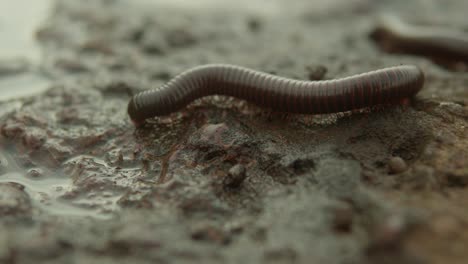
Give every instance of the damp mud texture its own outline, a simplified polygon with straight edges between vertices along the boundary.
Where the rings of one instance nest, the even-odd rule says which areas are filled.
[[[464,263],[468,256],[468,162],[468,75],[463,71],[449,70],[419,55],[387,53],[370,36],[379,13],[390,12],[410,22],[466,32],[467,1],[368,1],[364,0],[304,1],[244,1],[240,3],[201,1],[196,4],[179,1],[69,1],[56,1],[53,11],[35,33],[42,52],[40,72],[52,80],[49,89],[37,95],[0,102],[0,263],[429,263]],[[167,117],[151,119],[142,127],[136,129],[125,112],[132,94],[161,85],[184,70],[206,63],[230,63],[294,79],[321,80],[337,78],[395,65],[415,64],[426,74],[425,86],[416,98],[402,105],[329,115],[291,115],[256,107],[241,100],[219,96],[204,98]]]

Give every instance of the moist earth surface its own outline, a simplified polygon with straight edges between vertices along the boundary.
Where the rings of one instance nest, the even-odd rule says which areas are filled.
[[[37,67],[20,66],[26,62],[0,62],[0,80],[14,74],[37,74],[50,80],[46,90],[31,96],[0,101],[0,263],[463,263],[468,256],[468,211],[465,206],[468,195],[467,137],[468,113],[468,76],[462,67],[444,67],[425,57],[385,52],[370,36],[379,14],[392,12],[409,23],[466,31],[467,1],[368,1],[364,0],[266,1],[200,1],[187,3],[182,1],[56,1],[49,16],[34,33],[43,56]],[[401,105],[327,115],[294,115],[257,107],[239,99],[217,96],[204,98],[169,116],[150,120],[137,129],[127,117],[127,104],[132,94],[161,85],[182,71],[207,62],[236,64],[286,77],[307,80],[327,80],[401,64],[415,64],[425,72],[426,80],[423,90],[413,99]]]

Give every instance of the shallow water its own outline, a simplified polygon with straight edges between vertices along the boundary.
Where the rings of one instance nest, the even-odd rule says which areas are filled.
[[[51,171],[40,168],[31,170],[37,170],[40,174],[37,178],[32,176],[28,171],[22,168],[16,163],[12,157],[5,153],[0,152],[0,183],[15,183],[23,186],[31,201],[35,208],[39,208],[43,212],[52,215],[72,217],[91,217],[97,219],[106,219],[111,217],[110,212],[104,213],[95,208],[88,207],[86,203],[86,198],[77,200],[77,199],[70,200],[66,198],[68,193],[73,191],[73,184],[71,178],[63,174],[59,175]],[[117,198],[114,198],[113,203],[115,204]]]
[[[50,80],[38,74],[27,72],[11,76],[0,78],[0,101],[10,100],[16,98],[34,95],[44,91],[48,88],[50,84]]]
[[[0,33],[2,37],[0,44],[0,116],[5,114],[21,106],[22,102],[14,99],[33,96],[50,88],[51,80],[40,73],[41,53],[40,47],[35,37],[36,31],[46,19],[53,4],[52,0],[36,0],[32,1],[24,0],[0,0]],[[90,194],[85,194],[70,199],[68,194],[73,193],[74,184],[71,177],[61,172],[50,171],[44,168],[25,169],[16,162],[14,156],[4,145],[0,145],[0,183],[15,183],[24,187],[24,191],[28,194],[33,207],[38,209],[43,213],[53,215],[71,217],[91,217],[97,219],[106,219],[112,216],[112,212],[116,209],[116,204],[120,196],[108,195],[103,198],[95,197]],[[103,212],[95,203],[105,203],[107,211]],[[38,171],[38,177],[31,176],[30,170]]]

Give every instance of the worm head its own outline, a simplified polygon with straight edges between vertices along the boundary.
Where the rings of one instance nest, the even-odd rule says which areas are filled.
[[[127,109],[128,114],[131,120],[134,124],[137,127],[141,127],[145,122],[145,118],[142,118],[140,117],[138,112],[134,101],[133,98],[129,101],[129,103]]]

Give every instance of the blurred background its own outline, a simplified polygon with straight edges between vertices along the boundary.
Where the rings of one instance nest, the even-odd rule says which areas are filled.
[[[52,1],[46,0],[33,1],[21,0],[16,1],[6,0],[0,0],[0,34],[1,38],[0,45],[0,101],[10,99],[21,96],[28,96],[43,91],[47,88],[48,84],[47,80],[42,76],[38,75],[33,68],[37,68],[41,55],[39,45],[34,34],[40,26],[46,19],[52,8]]]
[[[463,35],[468,31],[467,0],[238,0],[0,0],[0,263],[109,263],[171,263],[178,259],[183,263],[288,263],[425,263],[419,259],[435,259],[437,263],[465,263],[468,245],[466,201],[467,197],[466,140],[467,75],[442,66],[425,56],[389,52],[370,38],[380,14],[389,12],[408,24],[442,28],[443,32],[454,31]],[[126,110],[130,96],[143,90],[158,87],[184,70],[204,63],[231,63],[291,78],[306,80],[328,80],[402,64],[415,64],[424,71],[427,82],[412,106],[341,115],[319,116],[283,116],[250,106],[241,100],[213,97],[180,111],[175,118],[154,119],[143,129],[136,129],[129,119]],[[226,185],[230,178],[240,183],[234,189]],[[399,166],[391,166],[396,155]]]

